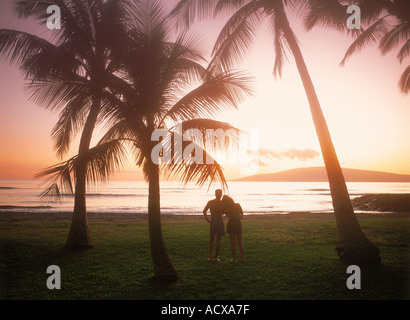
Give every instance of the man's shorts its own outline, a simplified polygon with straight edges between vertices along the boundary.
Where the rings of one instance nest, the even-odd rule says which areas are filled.
[[[214,219],[210,221],[210,235],[213,236],[213,235],[220,236],[225,236],[224,223],[222,219]]]

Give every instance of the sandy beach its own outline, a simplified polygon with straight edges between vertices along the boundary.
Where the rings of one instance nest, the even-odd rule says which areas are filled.
[[[72,213],[40,212],[36,213],[28,212],[0,212],[0,223],[35,222],[70,222],[72,217]],[[101,213],[89,212],[87,215],[90,223],[143,223],[147,222],[147,214],[129,213]],[[334,220],[334,213],[295,212],[284,214],[255,214],[249,213],[244,216],[244,220],[257,220],[266,219],[289,220],[296,219],[300,220],[315,219],[323,219]],[[205,222],[203,215],[200,214],[196,215],[162,214],[162,222]],[[410,212],[401,212],[399,213],[356,213],[357,218],[371,218],[398,217],[410,217]]]

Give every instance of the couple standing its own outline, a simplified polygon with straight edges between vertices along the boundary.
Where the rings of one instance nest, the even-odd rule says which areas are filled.
[[[203,211],[205,218],[210,224],[209,255],[208,260],[212,260],[212,250],[215,236],[216,236],[215,261],[219,261],[218,256],[220,248],[221,239],[225,234],[223,218],[224,213],[229,218],[226,231],[230,236],[232,256],[231,261],[235,261],[236,255],[236,242],[238,243],[239,249],[242,257],[242,261],[245,261],[244,254],[244,248],[242,242],[242,227],[241,220],[243,216],[243,212],[241,206],[230,197],[226,195],[222,196],[222,190],[218,189],[215,192],[215,199],[209,201]],[[208,219],[207,212],[209,208],[211,215],[211,220]]]

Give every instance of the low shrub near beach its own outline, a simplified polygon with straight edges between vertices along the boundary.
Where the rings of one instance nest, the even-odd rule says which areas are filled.
[[[382,266],[361,270],[361,288],[350,290],[345,283],[350,275],[339,261],[335,251],[335,223],[333,219],[260,219],[245,218],[243,222],[246,262],[230,262],[230,249],[228,235],[223,239],[219,263],[207,261],[208,223],[198,221],[167,221],[163,223],[164,237],[171,257],[179,272],[180,280],[173,285],[163,285],[154,281],[149,246],[148,228],[145,223],[90,223],[95,243],[94,248],[78,252],[69,252],[62,250],[69,228],[68,222],[0,223],[1,243],[0,247],[1,269],[0,289],[1,299],[194,299],[256,299],[260,300],[285,299],[410,299],[409,283],[410,275],[410,217],[375,217],[360,219],[364,232],[381,250]],[[49,265],[57,265],[61,271],[61,290],[48,290],[46,283],[49,276],[46,272]]]

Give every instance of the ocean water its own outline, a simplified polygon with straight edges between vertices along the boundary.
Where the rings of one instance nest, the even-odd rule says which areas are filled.
[[[333,211],[328,183],[324,182],[228,182],[228,194],[243,207],[245,214],[272,213],[285,214],[291,212],[329,212]],[[148,194],[147,185],[144,181],[112,181],[107,184],[96,187],[90,188],[87,195],[87,211],[92,212],[133,213],[147,213]],[[48,202],[40,198],[42,189],[38,180],[0,180],[0,213],[6,211],[45,212],[72,212],[74,199],[73,195],[65,196],[58,202]],[[214,184],[208,191],[208,185],[201,188],[192,183],[185,186],[178,182],[161,181],[161,212],[171,214],[202,214],[202,210],[208,201],[214,197],[214,190],[220,186]],[[410,193],[410,183],[356,183],[347,183],[351,199],[370,193]]]

